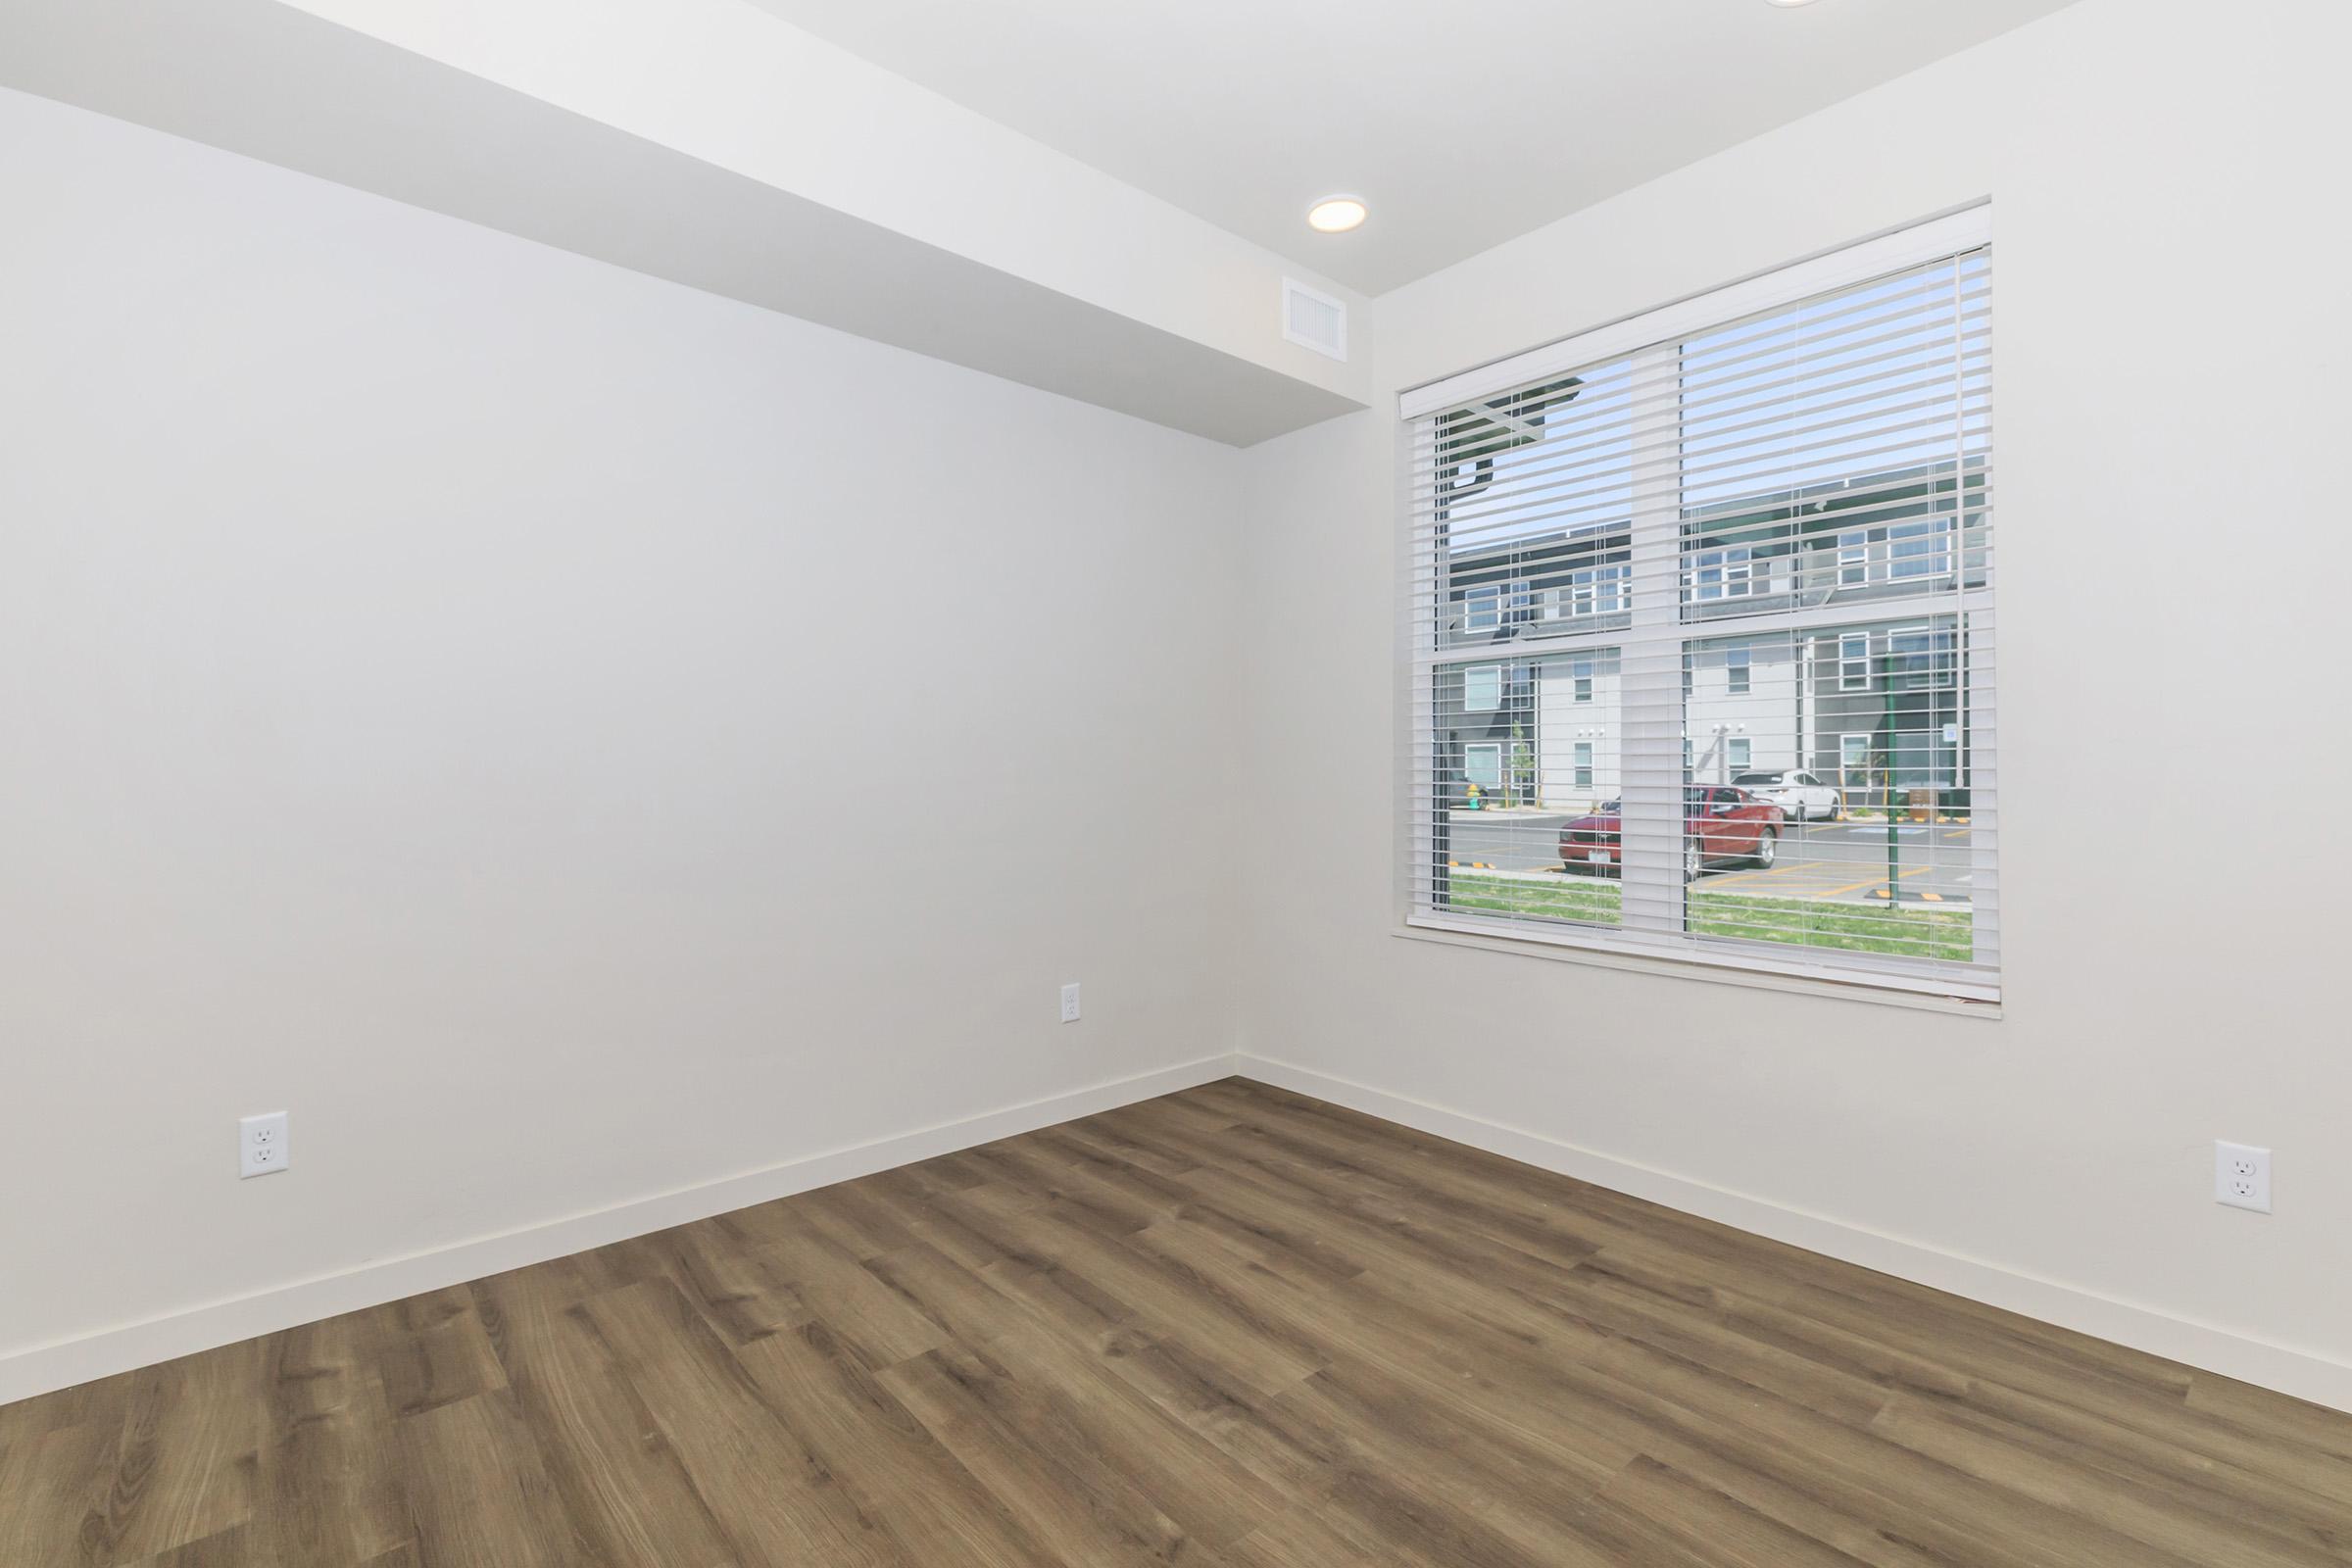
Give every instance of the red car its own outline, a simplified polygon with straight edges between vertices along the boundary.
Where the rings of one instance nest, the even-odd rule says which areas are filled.
[[[1781,808],[1738,787],[1686,785],[1685,881],[1694,880],[1708,865],[1744,860],[1760,868],[1773,866],[1786,814]],[[1560,848],[1564,868],[1613,874],[1621,868],[1621,802],[1609,801],[1592,814],[1569,821],[1561,830]]]

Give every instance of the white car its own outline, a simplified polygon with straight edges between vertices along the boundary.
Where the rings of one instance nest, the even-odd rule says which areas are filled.
[[[1799,769],[1742,772],[1731,782],[1781,808],[1790,821],[1835,820],[1841,814],[1842,805],[1838,790],[1820,781],[1814,773]]]

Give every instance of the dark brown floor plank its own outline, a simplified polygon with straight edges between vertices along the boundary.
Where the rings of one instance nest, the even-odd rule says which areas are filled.
[[[564,1282],[547,1280],[536,1270],[524,1269],[483,1280],[472,1287],[481,1318],[562,1509],[589,1551],[612,1563],[717,1564],[728,1559],[732,1550],[671,1446],[593,1325],[585,1300],[575,1300]]]
[[[563,1512],[514,1396],[504,1389],[435,1405],[397,1421],[411,1510],[417,1528],[416,1554],[421,1568],[467,1568],[494,1563],[501,1568],[622,1568],[595,1556]]]
[[[795,1283],[791,1260],[777,1248],[743,1245],[739,1235],[717,1221],[705,1221],[640,1239],[645,1258],[654,1265],[639,1275],[639,1282],[663,1279],[679,1288],[710,1323],[737,1345],[808,1322],[814,1314]]]
[[[1282,1505],[1280,1492],[1170,1412],[1163,1409],[1116,1375],[1111,1366],[1125,1351],[1116,1344],[1099,1352],[1078,1347],[1042,1324],[1004,1334],[988,1348],[992,1357],[1021,1383],[1046,1391],[1058,1416],[1112,1468],[1197,1542],[1218,1547],[1242,1537]]]
[[[2322,1568],[2336,1556],[2326,1535],[2297,1529],[2277,1515],[2243,1503],[2217,1507],[2215,1495],[2168,1485],[2163,1478],[2118,1466],[2103,1466],[2067,1446],[2034,1442],[2030,1433],[2014,1425],[1985,1420],[1964,1409],[1934,1409],[1908,1397],[1890,1404],[1871,1425],[1874,1433],[2011,1494],[2097,1523],[2114,1534],[2201,1562],[2232,1561],[2250,1568]]]
[[[760,1209],[755,1222],[743,1223],[741,1214],[721,1217],[744,1250],[745,1258],[786,1282],[807,1318],[823,1321],[878,1369],[946,1344],[948,1333],[883,1283],[855,1254],[802,1217],[789,1203]]]
[[[380,1369],[385,1399],[395,1417],[416,1414],[505,1386],[504,1372],[479,1320],[471,1294],[463,1286],[398,1300],[370,1314],[382,1343]]]
[[[318,1564],[332,1568],[371,1563],[412,1540],[414,1528],[368,1315],[354,1313],[296,1328],[263,1343],[268,1347],[266,1443],[260,1469],[260,1488],[244,1545],[249,1564]]]
[[[979,1482],[885,1387],[863,1360],[840,1343],[822,1323],[812,1323],[743,1348],[738,1354],[776,1411],[787,1412],[812,1454],[859,1497],[868,1517],[881,1518],[911,1563],[958,1564],[976,1568],[1030,1568],[1055,1561],[1001,1497]]]
[[[1609,1544],[1623,1561],[1683,1558],[1713,1568],[1855,1568],[1861,1560],[1788,1526],[1662,1463],[1646,1457],[1636,1460],[1596,1495],[1584,1513],[1585,1529]]]
[[[215,1535],[137,1561],[136,1568],[253,1568],[256,1563],[285,1561],[269,1554],[254,1542],[246,1526],[239,1525]],[[323,1557],[313,1560],[322,1563],[340,1563],[342,1559]]]
[[[1074,1568],[1106,1568],[1180,1560],[1192,1544],[1181,1528],[1127,1480],[1113,1471],[1046,1395],[1019,1384],[1007,1369],[978,1350],[935,1350],[883,1371],[880,1380],[902,1405],[995,1496],[1051,1555],[1051,1561]]]
[[[938,1324],[963,1344],[983,1347],[1034,1321],[1031,1311],[991,1284],[985,1275],[962,1268],[928,1244],[918,1243],[868,1258],[863,1265],[884,1286],[929,1321]]]
[[[907,1247],[925,1239],[910,1220],[881,1199],[870,1182],[853,1181],[800,1195],[790,1200],[791,1207],[804,1219],[859,1259]]]
[[[907,1560],[777,1414],[720,1336],[671,1284],[652,1281],[594,1298],[582,1307],[687,1473],[743,1568],[795,1568],[808,1563],[902,1568]]]
[[[107,1494],[119,1418],[114,1422],[95,1420],[74,1426],[25,1423],[0,1456],[0,1563],[102,1564],[112,1558],[111,1542],[87,1533],[97,1502]]]
[[[255,1508],[265,1429],[269,1341],[249,1341],[131,1373],[122,1417],[104,1464],[105,1485],[81,1526],[84,1559],[105,1564],[134,1561],[198,1542],[246,1522]]]

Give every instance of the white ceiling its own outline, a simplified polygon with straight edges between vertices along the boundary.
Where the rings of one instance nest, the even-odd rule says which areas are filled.
[[[1394,0],[753,0],[796,25],[1239,234],[1365,292],[1381,292],[2066,5],[2071,0],[1825,0],[1793,10],[1755,0],[1482,0],[1476,4]],[[1333,191],[1364,196],[1372,220],[1350,236],[1315,236],[1302,222],[1307,205]]]
[[[0,0],[0,89],[32,92],[520,236],[1240,446],[1367,406],[1371,365],[1337,362],[1283,338],[1275,299],[1288,263],[1211,223],[735,0]]]

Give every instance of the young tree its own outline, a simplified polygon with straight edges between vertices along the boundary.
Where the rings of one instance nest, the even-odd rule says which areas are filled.
[[[1524,726],[1515,721],[1511,727],[1511,740],[1504,805],[1533,803],[1538,793],[1539,786],[1534,756],[1524,737]]]

